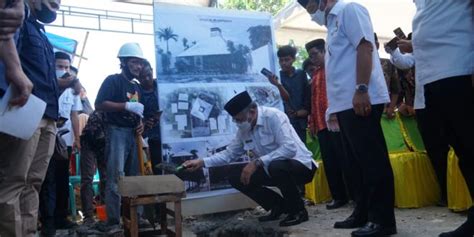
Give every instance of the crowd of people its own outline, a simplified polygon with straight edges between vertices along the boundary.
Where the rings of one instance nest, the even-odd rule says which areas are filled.
[[[269,83],[279,91],[285,111],[258,105],[246,90],[236,95],[223,106],[238,128],[235,138],[224,150],[209,157],[196,157],[183,163],[184,173],[202,168],[225,165],[245,154],[252,154],[251,161],[230,171],[227,177],[231,185],[267,210],[268,214],[257,218],[261,222],[279,220],[279,226],[297,225],[309,219],[304,200],[304,185],[312,180],[318,167],[306,145],[307,132],[318,141],[332,199],[326,206],[328,210],[340,208],[352,200],[355,204],[351,216],[334,223],[334,228],[353,229],[352,236],[386,236],[398,233],[394,210],[394,178],[385,139],[380,122],[384,113],[387,119],[395,119],[397,111],[401,116],[414,116],[441,189],[439,205],[447,206],[446,182],[447,155],[451,146],[459,159],[459,165],[472,198],[474,194],[474,113],[474,83],[473,79],[474,63],[472,1],[415,1],[417,12],[413,20],[413,33],[398,39],[396,47],[383,45],[390,59],[380,59],[378,52],[380,46],[367,9],[358,3],[347,3],[341,0],[297,0],[314,22],[328,29],[327,39],[314,39],[305,45],[308,56],[300,70],[294,67],[298,50],[289,45],[279,47],[277,53],[280,69],[279,74],[267,75]],[[0,236],[35,236],[40,222],[41,236],[55,236],[57,229],[73,229],[86,234],[112,234],[121,232],[121,197],[118,191],[118,177],[143,174],[138,153],[145,142],[152,169],[146,173],[161,174],[157,167],[162,161],[157,83],[151,66],[137,43],[124,43],[117,53],[121,73],[109,75],[101,85],[93,109],[77,76],[79,71],[71,65],[71,55],[60,51],[55,52],[44,33],[44,25],[53,22],[60,5],[60,0],[0,0],[0,97],[10,85],[14,92],[9,101],[10,106],[23,106],[32,93],[48,104],[34,135],[26,141],[0,132]],[[80,153],[81,186],[80,193],[83,220],[80,226],[69,219],[69,193],[70,157]],[[466,222],[452,232],[440,233],[440,237],[462,237],[474,235],[474,207],[470,207]],[[107,218],[106,222],[95,222],[94,204],[105,203]],[[100,192],[94,195],[93,182],[97,169],[100,176]],[[278,187],[280,194],[267,187]]]

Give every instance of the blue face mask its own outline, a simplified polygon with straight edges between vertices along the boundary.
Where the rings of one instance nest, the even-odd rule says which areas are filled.
[[[311,15],[312,20],[321,26],[324,26],[326,24],[326,20],[325,13],[319,9],[314,13],[312,14]]]
[[[39,12],[38,10],[36,14],[38,21],[47,24],[54,22],[56,19],[57,15],[56,11],[51,11],[43,2],[41,5],[41,9]]]
[[[324,26],[326,23],[326,18],[325,13],[322,9],[321,11],[321,1],[319,0],[317,0],[318,8],[316,12],[312,14],[311,15],[312,20],[321,26]]]
[[[57,68],[56,73],[57,78],[61,78],[62,77],[66,74],[66,70],[58,70]]]

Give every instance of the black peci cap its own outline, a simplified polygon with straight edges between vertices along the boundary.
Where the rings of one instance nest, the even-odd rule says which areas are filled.
[[[299,0],[297,1],[301,6],[306,7],[307,3],[308,5],[309,0]]]
[[[318,49],[324,49],[325,47],[325,43],[324,39],[317,39],[313,40],[307,43],[306,43],[305,47],[307,52],[308,50],[308,53],[310,49],[314,47],[316,47]]]
[[[224,108],[231,116],[235,116],[236,115],[242,111],[248,106],[252,103],[252,99],[247,91],[245,91],[238,94],[231,99],[225,104]]]

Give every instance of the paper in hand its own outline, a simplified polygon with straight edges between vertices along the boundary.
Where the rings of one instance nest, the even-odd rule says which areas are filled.
[[[10,106],[9,102],[12,96],[13,91],[10,85],[2,98],[0,98],[0,132],[16,137],[26,140],[30,139],[33,134],[36,130],[43,116],[46,107],[46,103],[31,93],[26,104],[22,107],[16,106]]]

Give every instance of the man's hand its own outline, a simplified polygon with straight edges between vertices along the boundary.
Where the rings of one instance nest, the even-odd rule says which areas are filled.
[[[327,122],[327,126],[329,131],[335,132],[339,132],[340,130],[339,124],[338,121],[336,114],[332,113],[334,114],[329,115],[329,118]]]
[[[74,142],[73,147],[74,147],[79,150],[81,149],[80,139],[79,135],[77,138],[76,136]]]
[[[388,45],[387,47],[387,43],[385,43],[384,46],[385,52],[388,54],[392,54],[393,52],[393,51]]]
[[[135,128],[136,134],[137,135],[142,135],[144,131],[144,126],[142,122],[140,121],[139,125]]]
[[[150,118],[146,120],[145,123],[145,130],[146,130],[150,129],[154,127],[159,123],[160,119],[161,118]]]
[[[13,86],[14,92],[13,90],[13,95],[9,102],[11,106],[20,106],[20,107],[26,104],[31,93],[33,88],[33,84],[32,83],[27,77],[22,70],[21,67],[11,70],[7,69],[6,72],[5,77],[6,75],[6,80],[11,82]]]
[[[242,171],[240,180],[244,185],[248,185],[250,182],[251,177],[253,174],[257,169],[257,167],[254,161],[252,161],[245,166]]]
[[[203,167],[204,165],[204,161],[201,159],[196,159],[194,160],[188,160],[183,163],[183,165],[186,169],[184,170],[191,172]]]
[[[14,0],[12,4],[7,8],[4,6],[0,6],[0,40],[6,40],[12,38],[17,29],[21,26],[24,18],[24,4],[23,0]]]
[[[58,87],[63,89],[68,88],[70,87],[72,82],[75,78],[73,75],[70,75],[66,77],[61,77],[57,79],[58,83]]]
[[[385,108],[385,112],[388,119],[394,119],[395,117],[395,106],[391,105],[389,105]]]
[[[281,85],[279,81],[278,82],[278,77],[276,75],[272,75],[274,76],[268,77],[269,82],[273,85],[278,87],[279,86]]]
[[[411,40],[401,39],[397,42],[397,44],[399,48],[401,53],[412,53],[413,51],[412,44]]]
[[[363,116],[368,116],[371,112],[371,106],[370,99],[368,93],[364,93],[358,92],[356,91],[353,98],[353,108],[356,114],[356,115]]]
[[[401,115],[408,117],[413,116],[415,115],[415,111],[412,106],[407,105],[404,103],[403,103],[399,106],[398,110]]]

